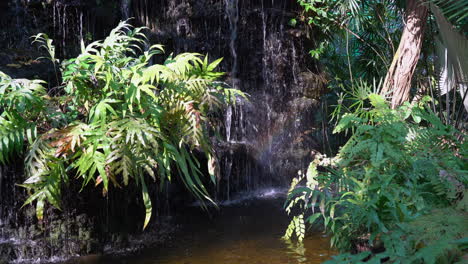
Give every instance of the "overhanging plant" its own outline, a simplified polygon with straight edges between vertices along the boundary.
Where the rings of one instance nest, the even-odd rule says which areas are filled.
[[[216,80],[224,74],[214,71],[222,59],[209,63],[208,57],[193,53],[171,55],[161,64],[150,64],[152,57],[163,53],[163,47],[158,44],[142,50],[148,44],[142,28],[133,28],[126,22],[121,22],[105,40],[94,42],[86,46],[82,42],[81,55],[62,62],[62,89],[50,96],[44,88],[42,81],[13,79],[0,72],[0,106],[3,111],[0,116],[0,162],[6,163],[24,153],[25,181],[21,186],[27,189],[30,194],[24,205],[35,203],[38,220],[43,218],[45,204],[49,203],[56,208],[61,208],[61,193],[70,181],[80,180],[84,187],[91,184],[102,187],[102,193],[106,195],[110,186],[123,187],[131,183],[140,186],[145,208],[144,228],[149,222],[153,210],[148,188],[151,181],[160,186],[177,175],[193,195],[198,199],[212,201],[203,183],[202,166],[194,154],[195,150],[202,151],[208,160],[211,182],[215,182],[216,159],[208,137],[208,131],[211,125],[210,116],[227,104],[234,103],[236,96],[245,96],[241,91],[228,88],[221,82]],[[44,34],[35,35],[35,41],[41,42],[46,49],[53,48],[52,41]]]

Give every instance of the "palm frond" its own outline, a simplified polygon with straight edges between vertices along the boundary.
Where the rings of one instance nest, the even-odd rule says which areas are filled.
[[[440,9],[442,14],[449,20],[454,21],[455,23],[464,21],[464,20],[468,18],[468,2],[464,0],[427,0],[428,3],[430,3],[434,4]]]
[[[468,39],[464,36],[455,30],[454,26],[447,21],[441,11],[437,6],[431,5],[431,9],[435,16],[439,30],[439,34],[440,40],[437,41],[438,66],[440,67],[440,73],[438,82],[438,86],[440,91],[440,95],[446,94],[447,100],[450,100],[449,92],[453,89],[457,89],[463,102],[460,102],[468,112],[468,101],[465,95],[468,88],[468,62],[466,58],[468,58]],[[450,113],[450,109],[447,107],[446,120],[457,119],[454,113]],[[452,103],[447,101],[448,105],[451,103],[456,104],[456,98],[451,98]]]

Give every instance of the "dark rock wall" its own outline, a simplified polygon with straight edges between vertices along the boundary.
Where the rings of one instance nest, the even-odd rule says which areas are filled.
[[[315,114],[320,108],[319,98],[324,88],[324,82],[306,51],[312,46],[303,36],[300,29],[289,27],[288,23],[290,19],[296,16],[299,9],[295,0],[269,0],[259,1],[237,0],[203,0],[199,1],[179,0],[162,0],[156,1],[126,0],[121,13],[136,18],[136,22],[149,28],[152,33],[152,40],[167,45],[169,50],[176,52],[193,51],[210,54],[211,58],[224,57],[222,69],[228,73],[227,82],[250,95],[248,101],[240,100],[236,106],[226,110],[222,132],[226,140],[219,142],[219,157],[222,164],[221,171],[223,175],[219,188],[223,189],[222,197],[228,198],[231,191],[255,189],[267,185],[286,185],[289,179],[310,160],[309,150],[321,148],[321,139],[316,137],[319,124],[315,123]]]

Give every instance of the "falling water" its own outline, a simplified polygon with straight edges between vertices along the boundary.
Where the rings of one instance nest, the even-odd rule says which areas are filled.
[[[245,124],[244,114],[245,114],[243,107],[243,103],[245,102],[240,102],[238,103],[239,115],[239,124],[241,135],[241,142],[245,142],[246,129]]]
[[[226,9],[226,13],[228,17],[231,35],[230,33],[230,44],[229,44],[232,57],[233,61],[232,65],[231,74],[233,79],[237,77],[237,62],[238,64],[237,57],[236,43],[237,37],[237,24],[239,19],[238,0],[225,0]]]
[[[130,18],[130,12],[131,0],[121,0],[120,8],[121,10],[122,19],[125,20],[129,18]]]
[[[53,16],[52,14],[53,18],[53,28],[55,29],[57,27],[56,24],[56,15],[57,3],[54,3],[52,8]]]
[[[262,26],[263,48],[264,52],[267,48],[267,44],[266,40],[267,34],[266,17],[265,6],[264,8],[264,3],[262,0],[262,16],[261,14],[262,20]],[[263,80],[266,80],[266,70],[267,58],[268,57],[264,56],[262,58],[262,74]]]
[[[227,182],[226,186],[226,190],[227,200],[230,200],[231,184],[231,179],[232,161],[232,156],[226,156],[225,159],[225,175]]]
[[[235,87],[238,87],[236,82],[237,72],[237,53],[236,48],[237,30],[237,26],[239,15],[238,4],[238,0],[225,0],[225,8],[229,23],[230,33],[231,31],[229,45],[231,54],[233,60],[231,68],[231,75],[233,83],[231,84]],[[227,200],[230,200],[231,184],[231,173],[233,161],[232,160],[232,150],[229,155],[225,155],[224,170],[224,176],[227,182],[226,186],[226,190]],[[233,113],[233,106],[228,106],[225,117],[226,142],[229,143],[231,142],[231,132]]]
[[[231,134],[232,116],[232,106],[228,106],[228,107],[226,111],[225,125],[226,133],[226,142],[228,142],[228,144],[231,140]]]
[[[80,18],[79,30],[80,34],[80,41],[81,41],[85,40],[83,38],[83,13],[80,9],[80,16],[79,14]]]
[[[291,49],[292,55],[291,53],[292,61],[292,69],[294,84],[297,84],[298,82],[297,77],[299,72],[298,71],[298,67],[296,50],[295,46],[294,41],[291,40],[290,46],[291,44]]]
[[[67,29],[67,6],[65,6],[67,5],[63,6],[63,12],[62,19],[63,19],[60,25],[60,26],[62,30],[62,42],[63,52],[66,57],[66,52],[65,45]]]
[[[1,202],[0,203],[0,239],[1,241],[4,235],[4,225],[3,220],[5,217],[3,214],[3,210],[2,206],[3,206]],[[2,189],[3,183],[3,168],[0,168],[0,197],[4,197],[3,194],[3,187]]]

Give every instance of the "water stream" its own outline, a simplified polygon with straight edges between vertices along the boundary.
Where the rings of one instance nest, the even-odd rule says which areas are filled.
[[[219,210],[212,208],[207,212],[195,204],[182,210],[175,217],[175,224],[180,227],[164,245],[151,247],[137,254],[126,256],[91,256],[72,260],[64,264],[78,264],[82,263],[97,264],[125,263],[140,264],[269,264],[304,263],[310,264],[321,263],[331,257],[335,252],[329,248],[329,238],[321,232],[313,232],[306,237],[302,245],[285,241],[281,239],[289,220],[282,207],[285,194],[283,190],[267,189],[248,194],[243,194],[221,204]]]
[[[236,78],[237,72],[237,63],[238,65],[237,56],[236,44],[237,36],[237,25],[239,18],[238,0],[225,0],[225,4],[226,14],[228,18],[229,22],[229,26],[231,34],[230,35],[230,43],[229,41],[230,51],[232,56],[233,62],[232,66],[231,71],[232,78]]]

